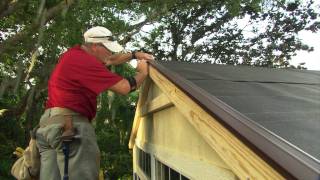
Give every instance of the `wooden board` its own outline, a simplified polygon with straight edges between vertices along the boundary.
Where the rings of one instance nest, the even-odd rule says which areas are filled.
[[[153,99],[149,102],[148,102],[142,107],[141,116],[144,116],[150,113],[154,113],[163,109],[167,108],[171,106],[173,106],[173,104],[166,95],[162,94]]]
[[[136,108],[137,106],[136,110],[133,124],[130,136],[129,145],[129,149],[132,149],[134,145],[134,143],[138,129],[140,124],[141,116],[141,109],[142,107],[145,103],[148,97],[149,87],[150,89],[151,82],[150,78],[147,78],[140,89],[139,98],[138,102]]]

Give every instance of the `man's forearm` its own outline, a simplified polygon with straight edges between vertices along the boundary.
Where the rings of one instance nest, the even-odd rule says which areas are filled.
[[[136,51],[132,53],[118,54],[110,56],[106,59],[104,60],[104,64],[108,66],[111,65],[116,65],[121,64],[127,62],[132,59],[132,58],[141,60],[145,60],[149,61],[150,60],[154,60],[154,57],[150,54],[142,52],[140,52]]]
[[[140,86],[147,76],[147,73],[137,72],[137,73],[134,78],[135,78],[137,84],[137,88],[140,87]]]
[[[105,61],[105,63],[107,66],[112,65],[117,65],[127,62],[132,59],[132,53],[126,53],[124,54],[116,54],[108,57]]]

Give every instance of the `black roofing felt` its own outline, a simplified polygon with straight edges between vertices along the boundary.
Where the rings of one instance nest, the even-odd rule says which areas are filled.
[[[178,62],[159,62],[160,66],[166,68],[159,68],[165,76],[166,73],[176,75],[181,79],[176,82],[187,89],[190,87],[200,88],[195,91],[188,91],[192,95],[203,92],[208,98],[201,98],[213,100],[205,100],[205,106],[209,106],[217,98],[225,104],[240,114],[241,118],[253,125],[250,128],[264,129],[269,135],[273,139],[272,142],[276,142],[274,146],[287,146],[282,150],[289,155],[296,154],[295,158],[306,162],[306,167],[311,166],[312,171],[319,175],[320,159],[320,71],[292,70],[262,68],[243,66],[234,66],[203,64],[194,64]],[[263,147],[262,151],[268,148],[268,140],[259,148]],[[230,121],[226,123],[234,127],[237,126]],[[293,165],[292,169],[302,169],[301,167]],[[261,140],[252,140],[254,144],[258,144]],[[283,156],[278,154],[280,157],[270,157],[277,160]],[[275,152],[280,150],[269,148]],[[289,163],[292,161],[283,161],[282,164],[286,162]],[[183,83],[191,85],[186,87]],[[255,138],[248,137],[250,141]],[[188,81],[181,82],[184,78]],[[203,101],[199,97],[198,101]],[[296,153],[288,152],[292,150]],[[295,174],[298,172],[289,172]],[[303,175],[299,177],[307,177]],[[242,131],[241,129],[236,131]]]

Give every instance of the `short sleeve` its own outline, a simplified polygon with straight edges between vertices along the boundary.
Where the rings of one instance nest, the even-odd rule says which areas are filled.
[[[74,58],[71,66],[69,66],[71,70],[72,79],[76,80],[83,88],[86,88],[98,94],[106,90],[117,83],[123,79],[122,77],[116,74],[111,72],[100,62],[96,59],[91,56],[87,56],[86,58],[84,57],[80,57],[75,59]]]

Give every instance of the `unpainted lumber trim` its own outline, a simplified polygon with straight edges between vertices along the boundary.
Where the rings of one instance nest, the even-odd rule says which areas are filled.
[[[152,80],[148,77],[143,84],[140,89],[141,89],[139,94],[139,98],[136,108],[137,106],[136,110],[133,124],[130,136],[129,145],[129,149],[132,149],[134,145],[135,141],[135,140],[140,123],[141,117],[141,109],[142,107],[145,103],[148,97],[149,88],[150,88]]]
[[[173,104],[170,100],[165,94],[162,94],[153,99],[149,102],[146,103],[142,108],[141,115],[142,117],[148,114],[152,113],[157,112],[166,108],[173,106]]]
[[[147,177],[147,174],[146,176],[142,169],[138,166],[136,168],[136,173],[139,177],[141,179],[145,180],[149,180],[151,179]]]
[[[216,151],[225,162],[240,179],[286,179],[256,154],[222,125],[213,117],[204,110],[187,95],[164,76],[152,67],[149,74],[154,83],[166,94],[180,112],[185,115],[187,120],[190,122],[209,145],[211,147]]]

